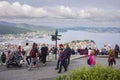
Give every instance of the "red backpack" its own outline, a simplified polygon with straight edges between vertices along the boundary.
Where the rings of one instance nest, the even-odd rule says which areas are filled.
[[[30,57],[35,57],[36,55],[34,50],[32,49],[30,52]]]

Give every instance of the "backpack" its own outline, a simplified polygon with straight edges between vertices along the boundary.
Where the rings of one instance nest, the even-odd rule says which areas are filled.
[[[30,57],[36,57],[36,54],[34,50],[32,49],[30,52]]]
[[[90,65],[90,59],[88,57],[87,62],[87,64]]]
[[[2,56],[1,54],[1,59],[6,59],[6,55],[4,53]]]

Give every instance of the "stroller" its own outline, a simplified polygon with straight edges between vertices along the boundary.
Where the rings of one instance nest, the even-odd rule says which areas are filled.
[[[10,57],[9,59],[6,63],[6,67],[9,68],[11,67],[9,66],[13,66],[22,67],[23,62],[23,58],[22,57],[17,50],[16,52],[14,52],[12,56],[11,55],[11,59]]]

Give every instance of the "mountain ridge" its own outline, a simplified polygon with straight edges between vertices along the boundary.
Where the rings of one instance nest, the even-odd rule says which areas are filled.
[[[51,26],[37,25],[30,24],[24,23],[12,23],[8,22],[0,21],[0,34],[4,33],[2,34],[6,33],[6,29],[7,30],[9,34],[9,30],[11,30],[10,33],[15,33],[16,34],[18,30],[18,33],[22,33],[22,31],[21,29],[25,29],[23,31],[26,32],[37,31],[41,32],[39,31],[50,32],[55,32],[56,28],[56,27]],[[90,27],[78,26],[75,26],[71,27],[66,27],[62,28],[64,27],[58,28],[59,33],[60,32],[65,32],[69,30],[70,30],[79,31],[77,30],[81,31],[85,31],[97,33],[101,32],[102,33],[107,33],[105,32],[114,33],[120,33],[120,27]],[[16,32],[15,32],[9,28],[13,28],[16,29]],[[21,31],[19,31],[20,29]],[[5,27],[2,27],[3,26]],[[14,32],[11,32],[12,31]]]
[[[0,22],[0,34],[14,34],[19,33],[17,34],[22,33],[24,33],[34,31],[53,31],[56,29],[48,26],[35,25],[23,23],[12,23],[1,21]],[[14,31],[15,30],[17,31]]]
[[[24,33],[31,32],[31,30],[20,28],[15,27],[11,26],[0,25],[0,34],[17,34]]]

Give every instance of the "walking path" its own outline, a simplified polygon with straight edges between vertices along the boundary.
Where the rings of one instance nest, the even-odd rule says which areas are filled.
[[[87,66],[89,67],[86,62],[87,58],[85,56],[81,55],[72,55],[71,58],[71,63],[68,68],[68,70],[69,71],[65,72],[63,70],[61,74],[56,73],[59,72],[55,70],[56,65],[57,61],[58,60],[50,60],[48,61],[46,66],[43,66],[42,63],[39,63],[39,68],[34,68],[30,71],[27,70],[27,66],[25,65],[24,64],[22,68],[10,68],[8,69],[4,66],[0,66],[0,80],[52,80],[56,77],[60,75],[62,75],[68,73],[72,70],[76,69],[83,66]],[[98,62],[102,64],[107,65],[106,62],[107,64],[107,58],[99,58],[102,56],[98,56],[97,61]],[[119,67],[120,67],[120,59],[115,59],[117,60],[117,64],[114,66]],[[85,58],[82,58],[83,57]]]

